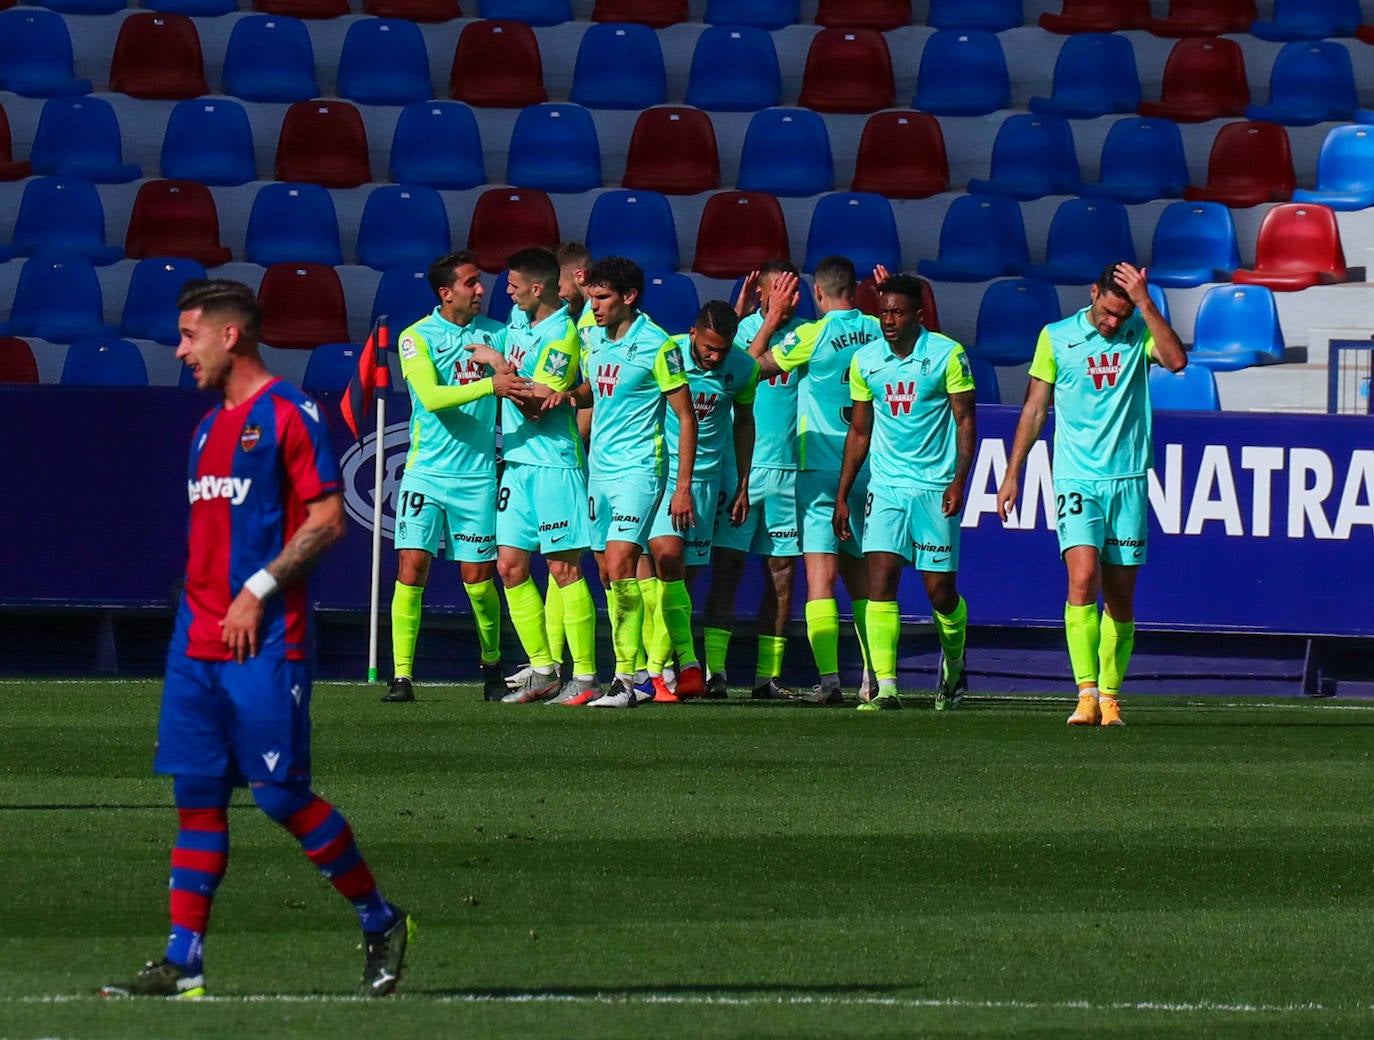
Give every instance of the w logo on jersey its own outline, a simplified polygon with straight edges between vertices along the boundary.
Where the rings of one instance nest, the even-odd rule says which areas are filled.
[[[914,382],[898,382],[894,384],[884,384],[884,398],[888,405],[893,416],[901,414],[909,415],[913,404],[917,396],[916,390],[918,385]]]
[[[788,386],[792,373],[787,371],[779,371],[768,377],[767,381],[770,386]]]
[[[595,381],[598,394],[603,398],[612,396],[619,380],[620,374],[620,365],[604,365],[598,365]]]
[[[694,409],[698,422],[703,421],[713,413],[719,397],[716,393],[699,392],[694,399]]]
[[[511,344],[506,355],[508,360],[511,365],[517,372],[522,370],[527,356],[527,349],[523,346]]]
[[[453,379],[456,384],[461,386],[476,382],[486,377],[482,367],[472,360],[457,361],[454,366]]]
[[[1092,379],[1096,390],[1101,391],[1104,387],[1104,383],[1108,387],[1115,387],[1119,375],[1122,369],[1120,360],[1121,354],[1117,352],[1109,356],[1105,353],[1098,357],[1088,356],[1087,365],[1087,373]]]

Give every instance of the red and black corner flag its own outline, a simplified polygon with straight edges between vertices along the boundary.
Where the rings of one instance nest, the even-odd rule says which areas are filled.
[[[385,393],[389,385],[389,369],[386,357],[388,334],[386,319],[382,318],[367,339],[358,358],[358,369],[350,380],[340,404],[342,418],[357,441],[361,442],[366,432],[364,424],[379,393]]]

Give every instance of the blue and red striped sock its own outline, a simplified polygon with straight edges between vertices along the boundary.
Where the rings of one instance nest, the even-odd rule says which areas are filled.
[[[178,808],[179,832],[171,855],[170,896],[171,929],[165,955],[168,960],[198,973],[203,966],[203,941],[214,896],[226,870],[229,844],[227,806],[232,789],[219,778],[180,776],[174,780],[174,796]]]

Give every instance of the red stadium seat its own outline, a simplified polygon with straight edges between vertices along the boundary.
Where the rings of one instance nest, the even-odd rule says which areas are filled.
[[[684,0],[596,0],[591,17],[593,22],[625,22],[642,24],[655,28],[661,28],[687,21],[689,17],[688,3]]]
[[[450,78],[450,97],[478,107],[501,107],[522,108],[547,101],[548,97],[544,84],[542,60],[537,39],[529,26],[518,21],[472,21],[463,30],[456,45]]]
[[[710,196],[700,218],[693,270],[711,278],[736,278],[758,268],[766,259],[790,256],[790,244],[782,208],[775,197],[763,192],[726,191]]]
[[[258,291],[258,298],[263,311],[261,338],[263,343],[282,349],[311,349],[323,343],[348,341],[347,310],[342,285],[333,266],[314,263],[278,263],[267,267]]]
[[[218,214],[213,196],[205,185],[190,181],[152,180],[141,185],[133,203],[124,249],[126,256],[136,259],[155,257],[175,257],[193,259],[209,268],[229,262],[232,252],[221,244]]]
[[[879,112],[869,117],[860,139],[851,191],[870,192],[893,198],[925,198],[949,189],[949,168],[944,138],[939,122],[933,115],[912,110]]]
[[[305,19],[330,19],[349,14],[351,10],[347,0],[254,0],[253,8],[256,12]]]
[[[39,383],[39,376],[35,357],[31,348],[27,341],[16,337],[2,336],[0,340],[0,383]]]
[[[1356,28],[1356,37],[1361,41],[1365,43],[1374,45],[1374,24],[1362,24]]]
[[[363,8],[364,13],[376,17],[403,19],[416,22],[434,23],[443,22],[463,17],[457,0],[365,0]]]
[[[879,294],[876,283],[870,274],[861,280],[855,292],[855,306],[864,313],[877,317],[878,312]],[[922,295],[922,316],[921,325],[929,331],[941,332],[937,303],[931,283],[927,279],[922,279],[924,287]]]
[[[13,157],[10,125],[4,107],[0,104],[0,181],[11,181],[24,179],[32,175],[31,163],[27,161],[14,161]]]
[[[890,53],[884,36],[876,29],[834,29],[826,28],[812,39],[804,70],[799,105],[816,111],[842,113],[870,113],[895,105],[895,83]]]
[[[504,269],[508,256],[520,249],[533,246],[551,247],[560,240],[557,215],[547,194],[541,190],[526,188],[494,188],[486,191],[479,197],[472,211],[468,240],[468,247],[479,267],[488,272],[494,273]]]
[[[1151,18],[1145,24],[1146,30],[1158,36],[1178,38],[1247,33],[1257,17],[1255,0],[1171,0],[1167,17],[1160,19]]]
[[[882,32],[908,25],[912,23],[912,8],[910,0],[819,0],[815,23],[828,28],[866,28]]]
[[[279,181],[313,183],[328,188],[352,188],[372,180],[366,131],[358,110],[347,102],[332,100],[314,100],[293,103],[287,111],[281,127],[276,156],[275,179]]]
[[[1250,99],[1243,53],[1238,43],[1232,39],[1206,37],[1181,39],[1172,47],[1163,72],[1160,102],[1143,102],[1138,109],[1141,116],[1166,118],[1179,122],[1201,122],[1229,116],[1243,116]]]
[[[1191,186],[1184,191],[1185,200],[1219,202],[1231,207],[1241,208],[1290,200],[1296,187],[1296,176],[1289,138],[1285,128],[1272,122],[1242,121],[1221,126],[1214,139],[1209,159],[1207,182],[1203,187]]]
[[[204,61],[199,35],[192,19],[182,14],[150,12],[132,13],[121,25],[115,44],[109,75],[110,90],[145,99],[181,100],[208,94],[209,90],[204,73]]]
[[[622,186],[626,188],[657,191],[666,194],[694,194],[717,189],[720,184],[720,169],[717,142],[712,122],[704,112],[694,108],[679,106],[665,106],[647,109],[639,115],[630,139]]]
[[[1125,29],[1140,28],[1150,19],[1150,0],[1063,0],[1060,13],[1045,12],[1039,16],[1038,25],[1048,31],[1063,34],[1086,32],[1110,33]]]
[[[1261,224],[1257,238],[1255,268],[1234,271],[1232,278],[1235,283],[1264,285],[1275,291],[1296,291],[1315,285],[1342,282],[1347,279],[1347,270],[1335,214],[1329,207],[1317,204],[1283,203],[1270,209]]]

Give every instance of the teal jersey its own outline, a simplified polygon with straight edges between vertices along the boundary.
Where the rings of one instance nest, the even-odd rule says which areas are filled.
[[[577,382],[580,339],[565,306],[532,326],[526,313],[518,307],[513,308],[507,324],[506,358],[521,376],[560,392],[570,391]],[[561,468],[581,468],[585,463],[583,445],[577,429],[573,406],[566,404],[543,414],[536,420],[529,420],[513,401],[504,401],[502,409],[503,456],[507,462]]]
[[[753,463],[755,468],[795,470],[798,466],[798,387],[801,381],[797,372],[786,371],[758,381],[754,409],[756,431]],[[762,313],[756,312],[741,319],[735,341],[736,345],[747,351],[763,322]],[[806,323],[794,317],[774,334],[769,344],[770,349],[779,346],[785,338]]]
[[[856,351],[876,340],[883,340],[878,319],[855,310],[829,312],[816,321],[805,323],[784,338],[773,354],[780,369],[802,375],[798,395],[798,423],[799,463],[802,470],[840,471],[852,405],[848,384],[850,366]]]
[[[1153,465],[1152,415],[1148,389],[1148,364],[1155,344],[1151,333],[1138,312],[1121,325],[1115,338],[1104,338],[1088,319],[1088,307],[1042,329],[1028,374],[1052,384],[1055,421],[1053,468],[1054,478],[1109,479],[1144,476]]]
[[[898,357],[884,339],[862,348],[851,361],[850,386],[851,400],[872,402],[874,415],[869,457],[873,483],[943,490],[955,477],[957,458],[956,424],[950,399],[953,395],[975,389],[969,362],[962,345],[940,334],[923,330],[907,358]]]
[[[582,370],[592,390],[594,404],[589,463],[591,477],[611,478],[628,471],[662,476],[665,472],[662,436],[666,393],[687,384],[682,353],[674,341],[645,315],[640,312],[620,340],[607,340],[604,328],[594,324],[580,328],[582,343]]]
[[[432,412],[422,404],[414,387],[409,386],[411,400],[410,445],[405,470],[441,477],[454,476],[468,477],[494,475],[496,468],[497,399],[489,393],[470,402]],[[490,370],[472,361],[467,345],[484,344],[504,355],[506,335],[504,326],[484,316],[476,316],[467,326],[459,326],[440,316],[437,306],[434,312],[402,331],[397,343],[403,375],[409,384],[419,366],[433,366],[439,387],[462,387],[490,377]]]
[[[688,334],[674,337],[684,358],[687,383],[698,424],[697,447],[692,478],[703,480],[715,477],[722,469],[735,470],[733,424],[735,403],[751,404],[755,403],[758,380],[758,363],[746,352],[732,347],[715,369],[707,370],[698,366],[692,353]],[[664,441],[671,474],[678,455],[679,424],[676,412],[665,408]]]

